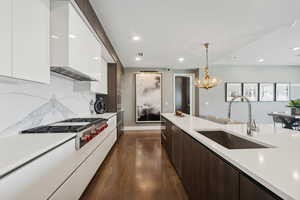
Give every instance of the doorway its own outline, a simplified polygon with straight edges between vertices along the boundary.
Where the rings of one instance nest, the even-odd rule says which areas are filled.
[[[174,74],[174,112],[179,111],[177,110],[184,112],[182,113],[191,114],[192,112],[192,75],[186,74]]]

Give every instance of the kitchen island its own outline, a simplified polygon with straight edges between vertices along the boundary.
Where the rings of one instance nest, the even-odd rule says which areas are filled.
[[[300,133],[292,130],[277,128],[270,124],[263,125],[259,125],[259,132],[254,132],[253,136],[246,136],[246,125],[225,125],[219,124],[203,119],[187,115],[183,117],[177,117],[172,113],[162,114],[164,122],[166,120],[166,129],[162,135],[162,142],[167,152],[172,163],[183,183],[189,195],[190,199],[233,199],[247,200],[254,199],[271,200],[276,199],[300,199],[300,159],[299,155],[300,151]],[[224,131],[253,142],[266,146],[267,148],[235,149],[228,149],[196,131],[206,131],[208,130],[219,130]]]

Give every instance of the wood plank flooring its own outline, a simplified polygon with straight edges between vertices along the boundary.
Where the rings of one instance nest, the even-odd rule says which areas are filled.
[[[160,133],[148,131],[149,132],[126,132],[115,146],[109,156],[100,168],[83,194],[80,200],[186,200],[188,199],[185,191],[175,171],[167,157],[166,152],[162,149],[160,141]]]

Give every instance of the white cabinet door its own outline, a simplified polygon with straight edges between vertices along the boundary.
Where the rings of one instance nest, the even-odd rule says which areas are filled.
[[[68,46],[69,52],[69,65],[73,68],[77,70],[86,74],[89,74],[89,65],[91,57],[91,50],[89,47],[91,34],[87,26],[75,9],[70,3],[69,6],[69,48]]]
[[[108,85],[107,70],[107,63],[104,58],[100,57],[99,61],[95,67],[94,66],[94,71],[93,76],[96,77],[97,81],[95,82],[91,82],[91,91],[95,93],[107,94],[108,92],[108,88],[107,90]]]
[[[97,39],[93,36],[93,40],[91,44],[93,51],[93,62],[91,65],[91,70],[90,75],[96,79],[98,81],[92,82],[91,83],[91,92],[98,93],[103,93],[102,89],[101,88],[102,65],[101,50],[101,46]]]
[[[13,35],[12,33],[13,41],[13,56],[12,54],[13,62],[12,64],[13,68],[13,76],[17,78],[34,81],[45,83],[50,83],[50,74],[49,51],[49,41],[50,9],[50,0],[31,0],[27,1],[21,0],[12,0],[13,4],[12,6],[13,12],[13,24],[12,22],[13,30]]]
[[[108,84],[108,79],[107,68],[107,64],[106,59],[105,61],[102,57],[101,62],[101,81],[100,79],[101,86],[100,90],[101,90],[103,94],[107,94],[108,92],[108,88],[107,90]]]
[[[50,15],[50,66],[59,67],[65,66],[69,66],[68,47],[69,39],[68,35],[68,31],[69,3],[65,1],[61,1],[51,0]]]
[[[0,21],[1,26],[0,35],[0,75],[9,76],[11,76],[11,37],[12,31],[11,27],[12,21],[12,4],[11,0],[2,0],[0,10],[1,14]]]
[[[96,38],[94,36],[92,32],[91,31],[88,37],[89,42],[88,44],[89,54],[88,58],[89,66],[89,72],[90,76],[91,76],[97,80],[100,80],[100,74],[101,56],[101,48],[100,44]]]

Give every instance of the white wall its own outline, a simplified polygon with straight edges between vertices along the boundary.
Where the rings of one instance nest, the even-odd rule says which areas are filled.
[[[44,124],[57,121],[80,114],[89,114],[89,104],[90,100],[95,98],[95,95],[89,92],[74,92],[74,82],[70,79],[56,75],[52,73],[50,85],[35,83],[36,82],[19,81],[10,79],[0,78],[0,109],[1,113],[0,128],[0,135],[17,134],[18,131]]]
[[[300,83],[300,67],[296,66],[212,66],[210,69],[210,75],[219,77],[223,82],[217,87],[209,90],[199,89],[200,97],[200,115],[213,115],[219,117],[227,117],[228,104],[225,100],[225,93],[224,82],[283,82]],[[252,107],[254,119],[259,123],[272,123],[272,118],[267,115],[267,113],[275,111],[290,111],[286,106],[288,102],[253,102]],[[238,102],[233,104],[232,109],[232,119],[246,121],[247,119],[247,108],[246,103],[240,103]],[[299,93],[300,87],[295,88],[293,87],[291,91],[291,95],[292,99],[299,98]],[[201,77],[203,76],[202,72],[200,76]]]

